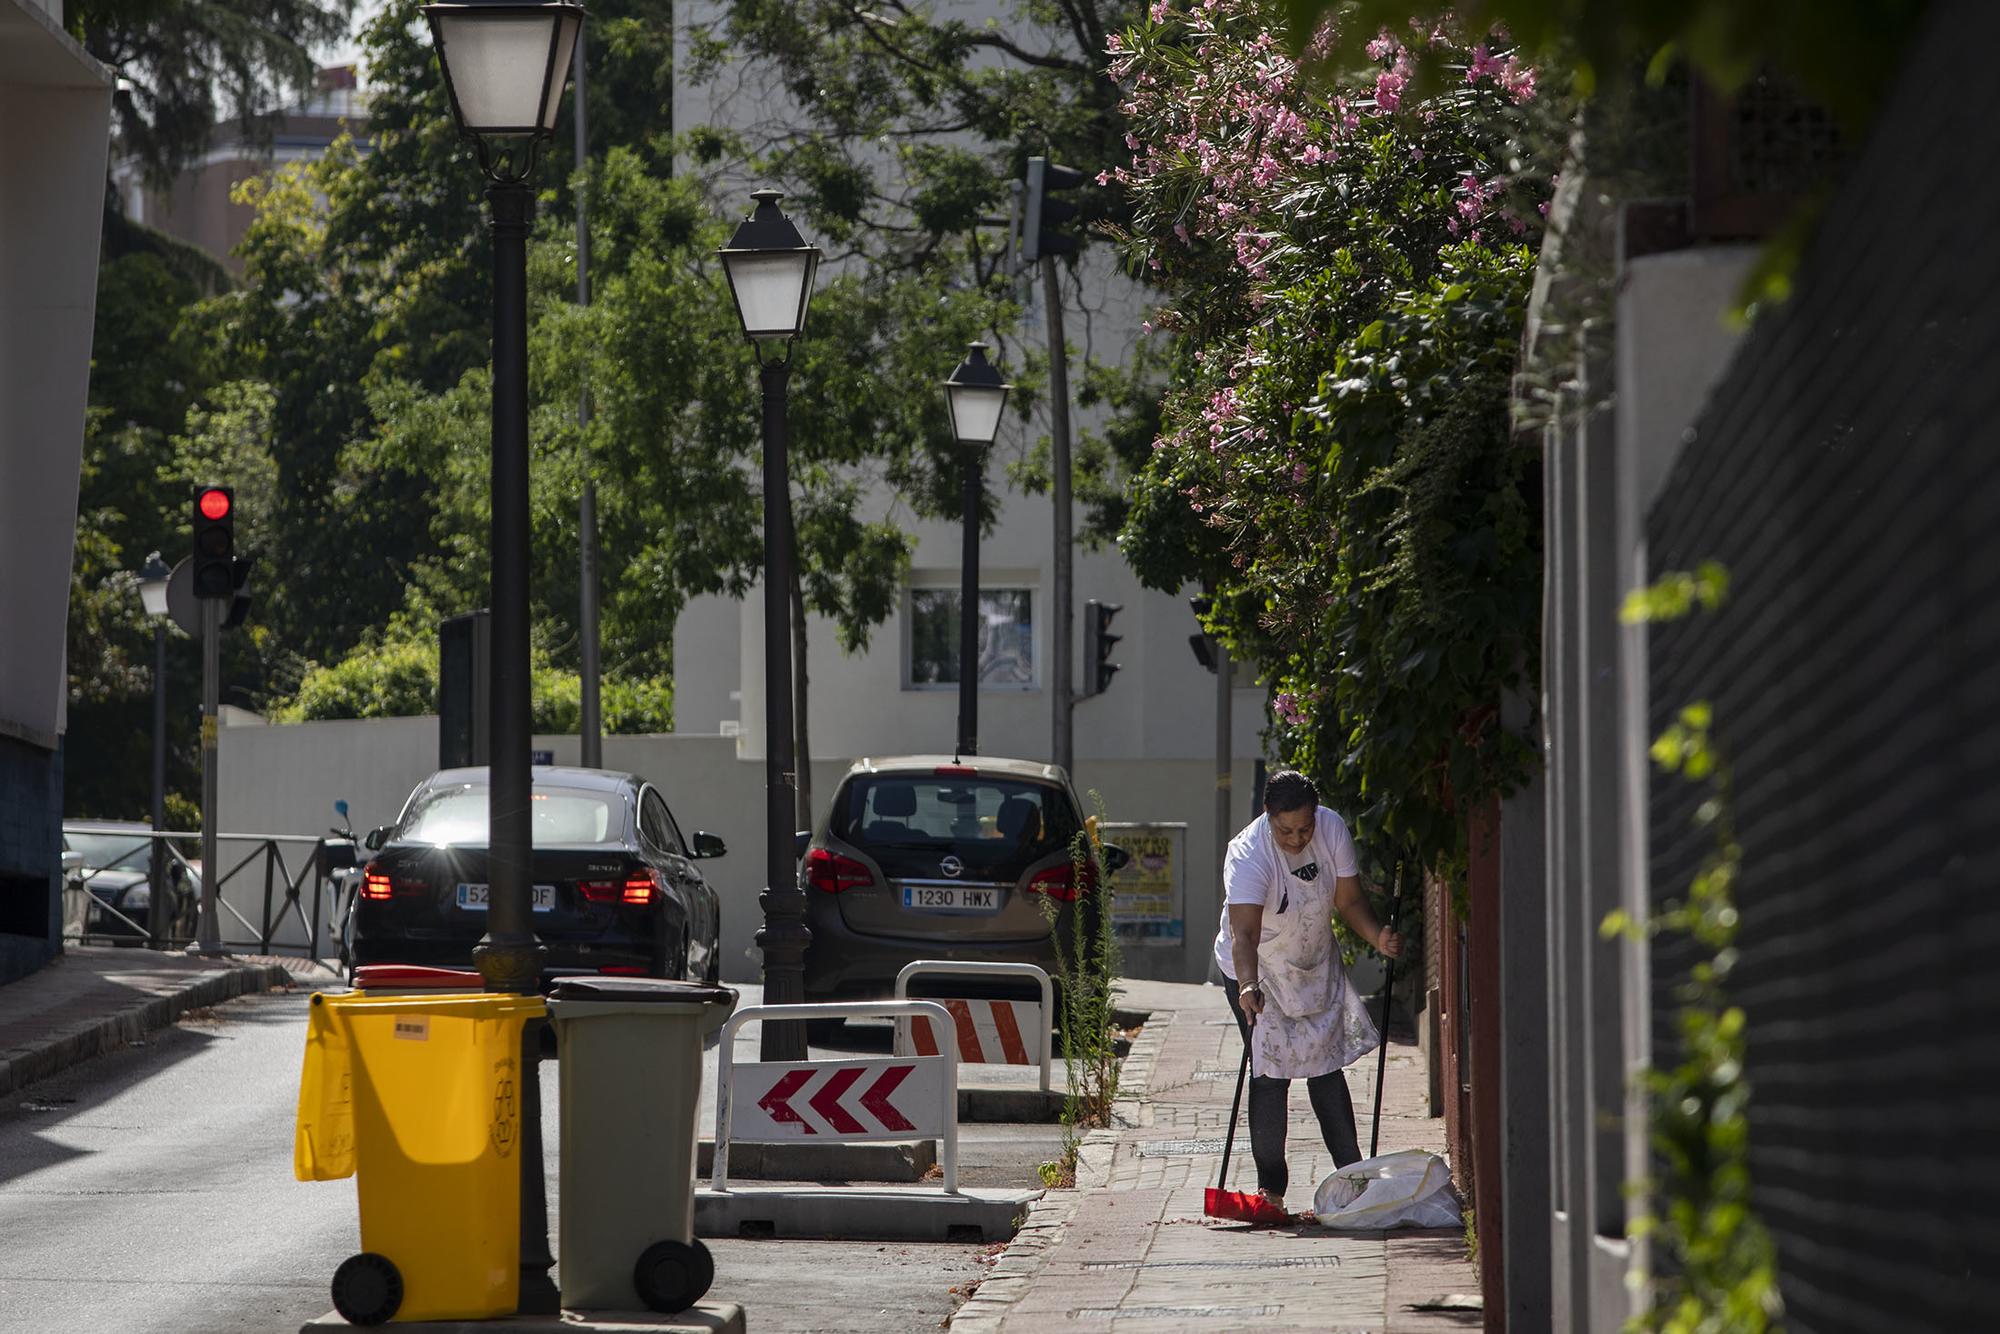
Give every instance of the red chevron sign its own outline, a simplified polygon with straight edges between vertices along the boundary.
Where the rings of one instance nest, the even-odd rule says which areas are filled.
[[[734,1065],[731,1072],[730,1137],[739,1142],[786,1142],[808,1137],[830,1141],[933,1137],[943,1133],[945,1119],[943,1058],[922,1058],[858,1062],[750,1063]]]

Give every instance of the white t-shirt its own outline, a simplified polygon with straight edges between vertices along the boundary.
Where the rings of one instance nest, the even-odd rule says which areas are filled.
[[[1339,877],[1358,876],[1358,859],[1350,834],[1341,815],[1323,806],[1317,808],[1315,836],[1304,852],[1295,858],[1285,855],[1270,832],[1268,815],[1261,815],[1231,840],[1224,862],[1224,900],[1214,954],[1223,977],[1234,980],[1235,974],[1229,904],[1276,905],[1285,894],[1285,880],[1306,864],[1317,865],[1316,875]]]

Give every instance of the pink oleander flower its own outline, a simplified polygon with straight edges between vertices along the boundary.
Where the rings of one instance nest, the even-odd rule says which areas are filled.
[[[1406,76],[1387,69],[1376,76],[1374,98],[1377,110],[1382,113],[1393,113],[1399,109],[1403,91],[1407,83]]]
[[[1398,46],[1395,40],[1385,28],[1378,36],[1367,43],[1365,49],[1370,59],[1379,60],[1388,59]]]
[[[1149,16],[1151,21],[1156,24],[1163,23],[1170,11],[1167,0],[1156,0],[1149,10]]]
[[[1471,57],[1466,70],[1465,82],[1470,84],[1484,77],[1498,78],[1503,68],[1502,62],[1492,55],[1487,46],[1482,44],[1472,48]]]
[[[1313,143],[1305,146],[1300,155],[1300,160],[1304,165],[1311,166],[1317,165],[1328,159],[1329,155],[1317,144]]]
[[[1267,187],[1281,175],[1281,165],[1273,158],[1267,154],[1260,159],[1253,173],[1253,181],[1260,188]]]
[[[1516,56],[1509,56],[1497,79],[1501,86],[1515,103],[1524,103],[1535,96],[1536,71],[1533,66],[1524,64]]]

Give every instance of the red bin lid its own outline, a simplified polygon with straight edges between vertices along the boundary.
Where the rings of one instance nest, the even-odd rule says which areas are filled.
[[[358,966],[354,971],[353,983],[359,990],[424,989],[463,991],[484,989],[484,981],[481,975],[473,970],[406,964],[370,964]]]

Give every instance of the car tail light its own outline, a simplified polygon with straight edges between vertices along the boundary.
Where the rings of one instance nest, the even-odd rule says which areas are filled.
[[[586,901],[596,903],[618,902],[623,888],[622,882],[613,880],[600,881],[577,881],[577,888]]]
[[[808,851],[805,861],[805,872],[807,883],[813,889],[836,894],[850,889],[866,887],[874,882],[874,874],[865,864],[823,848],[813,848]]]
[[[661,895],[652,875],[633,875],[623,883],[622,894],[622,902],[630,906],[645,906],[651,904]]]
[[[391,897],[393,891],[391,877],[386,873],[369,868],[364,873],[361,895],[364,899],[385,900]]]
[[[964,778],[977,777],[977,771],[973,766],[959,765],[947,765],[935,768],[933,776],[944,777],[959,777]]]
[[[1062,902],[1074,902],[1080,897],[1076,868],[1070,863],[1044,870],[1032,877],[1026,888],[1028,893],[1039,893]],[[1089,892],[1095,888],[1096,874],[1094,863],[1083,864],[1081,880],[1082,892]]]
[[[600,975],[613,976],[641,976],[645,975],[645,969],[638,965],[605,965],[599,969]]]

